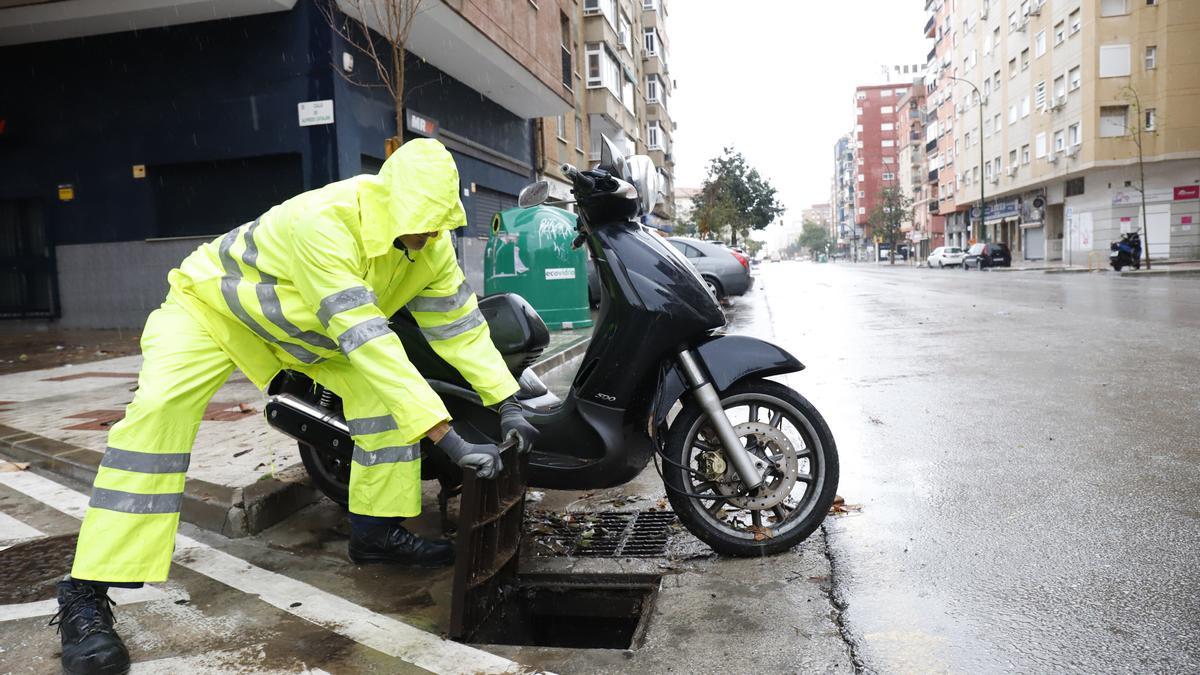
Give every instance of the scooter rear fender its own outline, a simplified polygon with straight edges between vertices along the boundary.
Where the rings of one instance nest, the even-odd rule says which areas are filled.
[[[738,335],[715,335],[694,347],[714,387],[720,392],[726,391],[739,381],[752,377],[758,378],[800,371],[806,367],[787,351],[773,344],[753,337]],[[675,403],[680,400],[689,388],[679,365],[673,358],[661,377],[651,410],[654,430],[660,428]]]

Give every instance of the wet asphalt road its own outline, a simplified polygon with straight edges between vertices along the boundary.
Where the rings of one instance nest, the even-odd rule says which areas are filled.
[[[826,521],[836,594],[845,605],[845,635],[861,667],[878,672],[1116,671],[1197,672],[1200,668],[1200,387],[1200,278],[1125,278],[1102,274],[1001,273],[776,262],[759,269],[760,288],[740,306],[741,331],[776,339],[810,367],[787,380],[819,407],[831,425],[842,457],[841,495],[863,511]]]

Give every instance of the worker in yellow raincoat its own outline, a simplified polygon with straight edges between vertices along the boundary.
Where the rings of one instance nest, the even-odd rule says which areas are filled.
[[[354,443],[349,499],[351,524],[350,557],[357,563],[380,562],[438,566],[453,562],[451,542],[425,539],[408,532],[399,521],[421,512],[420,439],[427,437],[459,464],[487,479],[502,469],[496,445],[467,443],[450,428],[448,410],[408,359],[387,318],[407,306],[434,350],[461,372],[488,405],[500,405],[503,436],[514,436],[525,451],[537,436],[513,397],[518,387],[494,345],[445,231],[466,225],[457,169],[448,151],[436,140],[414,140],[397,149],[377,175],[356,176],[291,198],[256,219],[199,248],[169,274],[170,291],[163,305],[149,316],[141,341],[144,359],[137,392],[123,419],[112,428],[80,534],[71,575],[60,583],[58,624],[63,643],[62,664],[67,672],[123,672],[130,658],[115,630],[106,588],[166,580],[170,566],[191,447],[207,403],[236,367],[261,389],[283,368],[301,371],[341,396]]]

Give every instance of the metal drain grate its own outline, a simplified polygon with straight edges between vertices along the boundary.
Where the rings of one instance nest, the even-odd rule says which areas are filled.
[[[642,511],[632,512],[572,513],[565,516],[541,512],[528,514],[526,526],[536,556],[621,557],[660,557],[666,555],[666,546],[677,520],[673,511]]]

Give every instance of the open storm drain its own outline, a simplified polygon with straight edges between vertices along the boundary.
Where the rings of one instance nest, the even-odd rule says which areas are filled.
[[[536,556],[626,557],[641,558],[665,556],[670,535],[680,527],[673,511],[639,511],[635,512],[614,512],[561,514],[545,512],[530,512],[526,518],[529,551]]]

